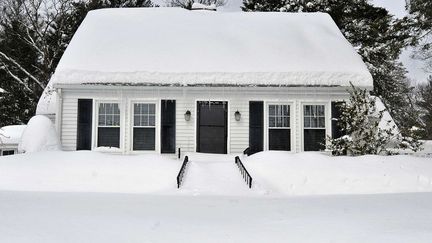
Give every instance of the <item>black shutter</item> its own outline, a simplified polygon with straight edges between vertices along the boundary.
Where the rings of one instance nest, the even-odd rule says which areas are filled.
[[[331,105],[332,121],[331,126],[332,124],[332,138],[339,138],[345,135],[346,135],[342,130],[338,123],[342,113],[340,106],[345,102],[332,102]]]
[[[176,127],[175,129],[176,111],[176,100],[162,100],[161,103],[161,153],[175,153]]]
[[[79,150],[91,150],[92,123],[92,118],[93,100],[91,99],[78,99],[78,105],[77,128],[77,142],[76,149]]]
[[[249,104],[249,154],[253,154],[258,152],[263,151],[264,128],[264,101],[250,101]]]

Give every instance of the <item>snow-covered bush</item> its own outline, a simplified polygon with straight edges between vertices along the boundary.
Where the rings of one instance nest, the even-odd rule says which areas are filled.
[[[31,118],[27,125],[27,126],[22,135],[21,141],[18,148],[19,151],[25,153],[33,152],[44,151],[60,150],[60,144],[55,128],[50,119],[42,115],[38,115]]]
[[[354,155],[377,154],[395,154],[400,149],[408,149],[415,152],[420,149],[421,144],[414,135],[414,133],[409,136],[403,136],[399,131],[389,115],[384,117],[382,116],[388,113],[384,107],[377,109],[381,103],[377,105],[378,98],[371,96],[368,91],[357,88],[352,85],[349,102],[345,102],[340,105],[341,112],[341,116],[339,120],[339,126],[345,135],[339,138],[328,138],[329,142],[327,148],[332,151],[334,155],[343,155],[347,154]]]

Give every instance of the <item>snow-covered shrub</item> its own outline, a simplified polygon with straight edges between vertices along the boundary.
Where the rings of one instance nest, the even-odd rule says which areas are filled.
[[[377,109],[379,99],[370,95],[368,91],[357,88],[352,85],[349,101],[340,105],[341,112],[341,116],[339,120],[339,125],[341,129],[346,135],[339,138],[328,138],[329,142],[326,148],[332,151],[334,155],[342,155],[349,154],[354,155],[377,154],[395,154],[400,149],[408,149],[415,151],[420,149],[421,144],[413,134],[409,136],[403,136],[398,130],[396,126],[389,116],[385,116],[383,120],[383,115],[388,113],[384,107]]]
[[[55,128],[50,119],[45,116],[41,115],[37,115],[32,117],[28,123],[27,126],[22,135],[21,141],[18,148],[19,151],[25,153],[33,152],[44,151],[60,150],[60,144]]]

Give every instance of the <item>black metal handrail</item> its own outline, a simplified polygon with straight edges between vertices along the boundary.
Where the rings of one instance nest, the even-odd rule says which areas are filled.
[[[177,186],[179,189],[183,181],[183,179],[187,165],[188,161],[189,163],[188,156],[185,156],[183,163],[179,172],[177,176]]]
[[[235,162],[237,165],[245,181],[249,188],[253,187],[252,186],[252,178],[248,171],[246,169],[239,157],[240,156],[236,156],[235,158]]]

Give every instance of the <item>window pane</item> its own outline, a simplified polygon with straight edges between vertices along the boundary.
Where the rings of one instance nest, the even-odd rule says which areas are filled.
[[[139,126],[140,124],[140,116],[136,115],[134,115],[134,126]]]
[[[283,120],[283,127],[290,127],[289,118],[290,117],[284,117]]]
[[[286,104],[283,108],[283,115],[285,116],[289,116],[290,114],[289,106],[287,105]]]
[[[105,125],[106,121],[105,120],[105,116],[103,115],[99,115],[98,118],[98,125],[103,126]]]
[[[149,114],[155,114],[155,104],[149,104]]]
[[[309,128],[310,126],[310,117],[305,117],[304,120],[304,126],[305,128]]]
[[[148,104],[140,104],[141,107],[140,114],[148,114]]]
[[[325,126],[325,117],[319,117],[318,120],[318,127],[324,128]]]
[[[305,129],[304,132],[304,151],[315,151],[324,150],[325,148],[325,129]]]
[[[98,130],[98,147],[114,147],[119,148],[120,142],[120,128],[114,128],[108,127],[110,128],[104,127],[99,127]]]
[[[323,105],[319,105],[318,107],[317,105],[317,115],[320,116],[325,116],[324,112],[325,114],[325,109]]]
[[[148,122],[149,122],[148,116],[144,115],[146,116],[141,116],[141,122],[140,126],[148,126]]]
[[[275,127],[275,117],[269,117],[269,127]]]
[[[140,112],[140,105],[138,104],[134,104],[134,114],[139,114]]]
[[[106,121],[105,125],[108,126],[112,126],[113,124],[113,116],[111,115],[107,115],[106,117]]]
[[[276,110],[275,105],[270,105],[269,108],[269,116],[275,116],[276,114],[275,108]]]
[[[133,150],[155,150],[155,128],[134,128],[133,131]]]
[[[120,114],[119,105],[116,103],[101,103],[99,104],[98,125],[101,126],[119,126],[120,124]]]
[[[119,126],[120,124],[120,115],[114,115],[113,117],[114,121],[113,119],[113,125],[115,126]]]
[[[310,112],[311,106],[310,105],[306,105],[305,107],[304,105],[304,115],[306,116],[310,116],[311,114],[311,110]]]
[[[290,129],[269,129],[269,149],[272,150],[281,150],[290,151],[291,146],[290,135],[291,137]]]
[[[309,119],[311,120],[311,122],[310,127],[314,128],[318,127],[318,123],[317,125],[318,122],[318,118],[314,117],[313,117]]]
[[[105,104],[99,104],[99,114],[105,114]]]
[[[153,115],[149,116],[149,126],[155,126],[155,117],[156,116]]]

